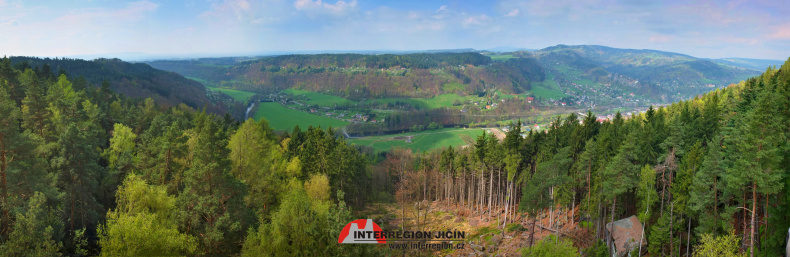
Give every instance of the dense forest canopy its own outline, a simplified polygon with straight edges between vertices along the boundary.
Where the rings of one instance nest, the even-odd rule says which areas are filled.
[[[91,87],[79,84],[65,74],[57,76],[28,68],[18,71],[7,58],[0,60],[0,186],[0,239],[0,256],[81,256],[92,255],[115,256],[164,255],[359,255],[376,249],[338,246],[335,242],[344,224],[351,219],[349,206],[362,206],[369,198],[367,158],[328,128],[295,128],[291,134],[275,135],[265,121],[257,122],[250,120],[240,123],[226,116],[222,117],[196,110],[184,104],[164,109],[151,99],[129,98],[112,91],[107,86]]]

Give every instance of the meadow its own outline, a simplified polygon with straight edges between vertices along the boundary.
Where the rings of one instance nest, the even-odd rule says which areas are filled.
[[[256,93],[252,92],[229,89],[224,88],[210,87],[206,86],[207,89],[214,91],[218,91],[223,93],[231,97],[236,101],[246,104],[250,97],[254,96]]]
[[[557,99],[569,96],[567,94],[560,92],[560,88],[558,87],[557,83],[554,79],[554,75],[548,72],[546,78],[541,82],[533,82],[532,84],[531,93],[535,95],[535,97],[540,97],[545,100],[550,98]]]
[[[512,55],[491,55],[489,56],[492,60],[497,61],[505,61],[509,59],[515,58],[517,58]]]
[[[396,147],[401,147],[409,149],[415,152],[424,152],[439,148],[445,148],[449,146],[457,147],[473,143],[479,135],[483,133],[484,129],[470,129],[446,128],[445,129],[433,130],[418,132],[413,132],[391,135],[367,137],[347,140],[351,143],[373,147],[376,152],[384,152]],[[407,136],[411,136],[411,143],[405,141]]]
[[[332,118],[315,115],[300,111],[291,109],[274,102],[264,102],[259,105],[253,119],[258,120],[264,118],[268,121],[270,126],[275,130],[282,130],[291,131],[297,124],[303,130],[305,130],[310,126],[326,128],[330,126],[333,128],[337,128],[345,126],[349,124],[348,122]]]

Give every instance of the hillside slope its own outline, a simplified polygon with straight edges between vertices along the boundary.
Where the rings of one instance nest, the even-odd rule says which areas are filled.
[[[355,100],[388,97],[422,97],[427,98],[444,93],[471,94],[481,94],[487,91],[501,90],[508,93],[520,93],[530,90],[532,82],[542,81],[545,75],[541,67],[534,59],[526,58],[504,62],[493,62],[489,57],[476,53],[419,53],[398,55],[389,54],[375,55],[349,54],[288,55],[267,57],[251,60],[247,58],[221,58],[178,61],[152,61],[150,65],[160,69],[174,71],[186,76],[201,79],[211,86],[222,87],[258,92],[272,92],[290,88],[294,88],[320,92],[327,92]]]
[[[735,83],[760,73],[752,69],[718,64],[712,61],[681,54],[653,50],[621,49],[602,46],[588,45],[573,46],[559,45],[532,52],[546,69],[556,71],[562,76],[573,81],[588,80],[594,84],[612,86],[621,92],[614,92],[613,96],[619,93],[633,93],[640,95],[656,97],[664,102],[668,102],[683,99]]]
[[[56,58],[10,57],[12,64],[19,67],[31,67],[37,69],[43,69],[50,66],[51,72],[56,73],[64,72],[72,78],[82,77],[90,84],[97,86],[106,81],[110,83],[111,89],[128,97],[143,98],[153,98],[157,103],[169,106],[173,106],[183,103],[191,107],[198,109],[206,107],[208,112],[220,114],[233,112],[232,100],[227,102],[224,95],[211,94],[199,82],[185,78],[177,73],[159,70],[143,63],[130,63],[117,59],[98,59],[91,61],[76,59]]]

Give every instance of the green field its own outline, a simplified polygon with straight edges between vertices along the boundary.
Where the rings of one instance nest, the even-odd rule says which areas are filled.
[[[471,100],[481,100],[482,98],[475,96],[460,96],[456,94],[442,94],[429,99],[423,98],[391,98],[373,99],[368,101],[379,103],[379,104],[383,103],[398,102],[398,101],[407,103],[415,107],[422,109],[432,109],[444,107],[452,107],[456,100],[463,104]]]
[[[512,55],[491,55],[489,56],[492,60],[497,61],[504,61],[509,59],[516,58]]]
[[[540,97],[545,100],[551,98],[558,99],[569,96],[568,95],[560,91],[557,85],[557,82],[553,80],[554,76],[550,73],[547,73],[547,77],[540,83],[536,82],[532,84],[531,93],[535,95],[535,97]]]
[[[257,120],[264,118],[268,121],[270,126],[275,130],[282,130],[291,131],[297,124],[303,131],[310,126],[326,128],[330,126],[334,128],[342,127],[348,124],[348,122],[332,118],[315,115],[300,111],[287,108],[278,103],[270,102],[265,102],[260,104],[253,118]]]
[[[284,93],[289,94],[296,96],[303,96],[306,98],[305,103],[310,105],[327,106],[333,106],[336,104],[353,104],[354,102],[347,99],[335,96],[318,93],[309,91],[293,89],[282,90]]]
[[[231,97],[236,101],[241,102],[246,104],[250,97],[254,96],[256,93],[231,89],[222,88],[210,87],[206,86],[207,89],[214,91],[218,91],[223,93]]]
[[[396,147],[402,147],[410,149],[415,152],[423,152],[438,148],[444,148],[448,146],[456,147],[472,143],[477,137],[482,134],[483,129],[460,129],[446,128],[444,129],[405,133],[393,135],[367,137],[356,139],[349,139],[349,142],[359,145],[364,145],[372,147],[378,152],[384,152]],[[411,143],[407,143],[404,137],[413,135]]]

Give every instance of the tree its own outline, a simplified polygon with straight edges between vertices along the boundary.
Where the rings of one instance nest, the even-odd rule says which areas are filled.
[[[99,155],[94,146],[90,144],[91,140],[87,138],[84,132],[79,130],[74,123],[70,123],[61,134],[58,143],[59,150],[51,162],[52,168],[58,173],[58,188],[65,194],[64,201],[64,219],[68,225],[67,234],[71,235],[76,229],[84,227],[93,228],[98,221],[99,213],[103,213],[102,207],[96,199],[99,177],[103,169],[98,165]],[[74,247],[67,244],[66,247]]]
[[[13,210],[25,205],[25,201],[37,191],[52,199],[56,198],[56,191],[51,185],[54,178],[46,172],[45,163],[38,156],[41,139],[28,131],[20,132],[19,123],[20,111],[4,89],[0,86],[0,113],[4,113],[0,117],[0,208],[2,212],[0,219],[0,236],[7,238],[13,218]]]
[[[181,255],[194,253],[197,248],[196,239],[192,236],[179,232],[172,216],[176,206],[174,197],[168,195],[164,186],[151,186],[132,173],[124,181],[117,194],[118,208],[107,213],[107,224],[99,228],[100,239],[99,244],[102,248],[101,256],[116,256]]]
[[[558,239],[554,235],[550,235],[542,240],[536,245],[522,250],[522,256],[550,257],[579,256],[579,252],[577,248],[573,246],[572,242],[567,239]]]
[[[727,176],[732,183],[730,185],[732,189],[750,188],[752,208],[743,208],[749,211],[751,217],[750,226],[750,255],[754,257],[754,241],[756,236],[759,195],[772,195],[778,193],[783,187],[781,163],[781,154],[783,143],[787,140],[785,132],[787,125],[774,118],[780,115],[787,102],[780,94],[776,94],[770,89],[774,88],[769,85],[765,90],[761,91],[753,109],[746,114],[743,120],[743,127],[737,133],[733,139],[734,146],[739,150],[730,157],[734,160],[732,168],[728,172]]]
[[[272,216],[271,222],[263,222],[257,230],[251,229],[244,244],[242,256],[313,256],[326,255],[328,247],[333,247],[337,245],[328,235],[324,234],[325,229],[328,224],[327,213],[323,213],[316,210],[300,182],[293,178],[289,183],[288,190],[282,197],[282,204]],[[318,189],[319,177],[314,177],[314,181],[310,183],[311,190],[324,190]]]
[[[739,244],[740,246],[739,240],[736,235],[732,234],[724,235],[716,237],[711,234],[702,234],[701,241],[699,245],[695,247],[694,257],[741,257],[747,255],[739,253],[740,249]]]
[[[246,186],[230,174],[231,163],[227,158],[228,154],[226,133],[215,120],[215,116],[200,112],[195,119],[195,126],[190,132],[190,146],[191,166],[184,172],[184,187],[177,199],[179,210],[177,214],[181,230],[198,238],[200,245],[200,251],[204,254],[231,254],[239,251],[239,245],[234,242],[241,242],[243,233],[252,223],[250,210],[245,208],[243,200],[247,191]]]
[[[114,124],[113,135],[110,139],[109,147],[105,149],[102,155],[108,162],[108,176],[104,178],[104,183],[108,195],[114,195],[116,189],[126,175],[132,168],[133,164],[136,163],[136,156],[135,152],[137,135],[133,132],[131,128],[119,123]]]
[[[726,218],[722,216],[719,206],[725,202],[722,192],[725,187],[722,178],[725,174],[726,168],[722,154],[722,148],[721,144],[722,140],[721,136],[717,136],[708,145],[708,152],[699,171],[695,175],[690,193],[690,197],[689,204],[692,211],[699,214],[698,217],[699,224],[696,229],[697,234],[712,234],[714,237],[725,228]]]
[[[46,95],[47,91],[44,81],[41,81],[32,70],[28,69],[20,76],[21,84],[27,88],[26,96],[22,101],[22,116],[23,120],[22,127],[30,130],[37,134],[42,138],[46,138],[51,135],[50,118],[49,120],[51,114],[47,108],[48,107],[48,103]]]
[[[265,120],[258,122],[248,118],[230,138],[227,146],[230,151],[229,158],[233,166],[230,172],[248,187],[249,193],[245,199],[247,206],[261,212],[269,209],[274,203],[277,188],[274,182],[274,178],[276,166],[282,158],[279,146],[271,140],[272,134],[271,130]]]
[[[40,192],[36,192],[30,199],[29,204],[25,213],[19,215],[8,240],[0,250],[0,255],[7,256],[34,256],[38,257],[51,256],[60,256],[61,243],[56,243],[55,233],[61,228],[61,224],[54,211],[46,206],[46,196]]]

